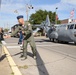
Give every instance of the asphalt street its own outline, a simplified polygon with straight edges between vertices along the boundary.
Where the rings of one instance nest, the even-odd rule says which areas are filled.
[[[28,44],[28,58],[26,60],[22,60],[20,57],[22,50],[20,50],[20,46],[17,44],[18,40],[18,38],[10,38],[5,40],[6,44],[6,47],[11,56],[16,64],[19,70],[22,74],[23,75],[76,75],[76,45],[75,45],[72,43],[67,44],[57,43],[50,42],[48,38],[44,37],[35,37],[35,40],[37,48],[37,58],[35,61],[32,56],[32,52],[30,47]]]

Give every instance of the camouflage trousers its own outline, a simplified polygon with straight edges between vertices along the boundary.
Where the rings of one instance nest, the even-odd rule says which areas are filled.
[[[35,43],[34,38],[29,38],[31,39],[23,40],[23,56],[26,57],[27,57],[27,48],[28,42],[30,46],[33,53],[33,56],[36,56],[36,47]]]

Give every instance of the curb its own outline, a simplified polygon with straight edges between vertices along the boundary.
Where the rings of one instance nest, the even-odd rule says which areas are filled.
[[[9,63],[14,75],[22,75],[20,71],[12,58],[5,45],[3,43],[2,47],[5,53]]]

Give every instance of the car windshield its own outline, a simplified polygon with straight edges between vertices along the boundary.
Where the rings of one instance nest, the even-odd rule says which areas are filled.
[[[70,27],[70,29],[73,29],[74,28],[74,24],[73,23]]]

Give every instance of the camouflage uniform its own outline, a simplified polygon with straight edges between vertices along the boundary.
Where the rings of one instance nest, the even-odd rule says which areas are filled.
[[[24,36],[23,43],[24,41],[23,46],[23,55],[26,59],[27,57],[27,44],[29,43],[31,47],[33,54],[33,56],[36,56],[36,47],[33,34],[32,33],[32,28],[30,24],[26,24],[23,26],[18,26],[18,28],[10,35],[13,36],[16,34],[17,34],[17,33],[19,30],[20,28],[23,32],[24,30],[24,34],[23,34]]]

